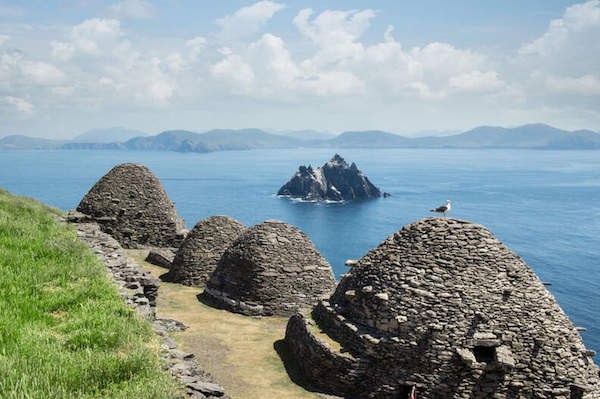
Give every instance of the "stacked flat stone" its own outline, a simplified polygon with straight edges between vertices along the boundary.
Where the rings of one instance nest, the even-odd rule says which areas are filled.
[[[312,333],[308,326],[311,320],[297,314],[291,318],[286,333],[286,340],[303,373],[315,387],[334,394],[362,398],[373,397],[380,398],[405,397],[414,386],[419,398],[600,398],[600,383],[597,366],[593,362],[594,352],[586,349],[577,330],[536,275],[521,259],[498,240],[483,226],[455,219],[428,218],[406,226],[363,257],[341,281],[329,301],[322,301],[313,309],[313,315],[320,327],[341,344],[344,352],[336,351]]]
[[[179,219],[177,212],[159,180],[148,168],[141,164],[124,163],[115,167],[100,179],[84,197],[77,208],[78,211],[90,216],[94,221],[98,223],[103,231],[111,235],[123,246],[127,248],[137,248],[143,246],[172,247],[179,247],[184,236],[183,220]]]
[[[203,295],[206,300],[219,307],[247,315],[289,315],[301,309],[309,308],[332,292],[335,285],[335,281],[331,267],[321,255],[307,236],[297,228],[278,220],[269,220],[248,229],[225,251],[207,284]]]
[[[215,269],[221,257],[227,248],[243,233],[246,228],[243,224],[228,216],[215,216],[199,221],[188,234],[176,254],[171,266],[171,271],[168,277],[170,281],[192,286],[198,286],[203,287],[210,276]]]

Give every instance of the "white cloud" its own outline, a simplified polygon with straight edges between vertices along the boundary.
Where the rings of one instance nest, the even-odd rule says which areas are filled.
[[[29,79],[37,84],[50,86],[53,85],[57,85],[61,83],[65,80],[65,74],[55,66],[44,62],[23,61],[20,66],[23,76],[27,79]]]
[[[52,49],[52,53],[53,57],[61,61],[66,61],[72,58],[75,51],[75,49],[73,45],[69,43],[55,41],[51,41],[50,44]]]
[[[262,28],[264,24],[272,18],[274,14],[286,7],[282,4],[271,1],[260,1],[249,6],[243,7],[239,9],[234,13],[218,19],[214,22],[222,29],[219,35],[225,41],[245,38],[256,33]]]
[[[498,73],[494,71],[483,72],[476,70],[474,71],[451,77],[449,80],[449,86],[454,89],[464,92],[477,93],[483,93],[494,92],[505,88],[505,83],[498,77]]]
[[[149,78],[146,82],[150,83],[146,88],[145,93],[155,104],[163,106],[168,104],[169,99],[173,96],[175,89],[175,84],[167,75],[163,73],[160,67],[161,61],[157,58],[153,58],[151,61],[151,69],[149,72]]]
[[[521,115],[544,108],[580,110],[582,115],[600,115],[597,104],[600,89],[600,0],[594,0],[568,7],[561,18],[550,23],[546,31],[511,52],[499,53],[439,41],[423,42],[409,48],[391,26],[376,26],[378,14],[386,10],[325,10],[297,9],[287,22],[296,31],[290,32],[278,24],[269,29],[268,21],[285,6],[272,1],[259,1],[217,20],[213,32],[199,31],[185,39],[163,36],[158,40],[151,34],[133,30],[137,24],[123,24],[116,18],[91,18],[69,27],[45,29],[33,46],[34,29],[28,28],[21,33],[6,28],[0,38],[0,101],[9,116],[19,105],[22,116],[80,107],[90,112],[119,109],[126,114],[142,115],[158,107],[172,110],[175,116],[198,105],[217,121],[222,109],[230,106],[251,114],[263,104],[276,105],[278,111],[295,108],[307,112],[305,119],[327,120],[332,109],[338,112],[333,125],[361,119],[355,115],[366,114],[374,121],[412,119],[413,123],[427,113],[446,112],[451,120],[462,109],[472,109],[480,120],[486,115],[499,119],[511,112]],[[133,17],[124,5],[151,3],[124,1],[113,4],[110,16]],[[7,51],[7,40],[13,50]]]
[[[120,22],[115,19],[105,19],[95,18],[86,20],[71,28],[69,34],[68,41],[51,41],[52,55],[57,59],[63,61],[67,61],[76,55],[93,56],[101,56],[114,48],[122,38],[123,34],[120,27]]]
[[[217,63],[211,66],[211,72],[214,77],[220,81],[231,86],[233,92],[242,93],[249,93],[254,83],[255,77],[252,67],[248,64],[239,56],[234,54],[230,54]]]
[[[575,77],[564,77],[548,76],[546,79],[547,85],[550,90],[560,93],[581,95],[586,96],[600,96],[600,77],[590,74],[588,74],[583,76],[574,78]]]
[[[312,41],[319,50],[317,54],[312,58],[311,62],[317,65],[325,65],[342,61],[348,58],[358,57],[362,54],[364,47],[357,39],[368,29],[371,19],[375,16],[375,12],[369,9],[360,11],[337,11],[327,10],[310,20],[314,10],[308,9],[302,9],[294,19],[294,23],[301,33]]]
[[[293,88],[295,81],[300,75],[298,68],[292,60],[290,54],[281,38],[271,34],[265,34],[257,41],[250,44],[248,51],[248,57],[251,61],[254,67],[258,72],[258,77],[260,81],[281,88]]]
[[[154,7],[150,2],[142,0],[125,0],[111,5],[108,9],[108,14],[116,18],[146,19],[152,19],[155,15],[155,11]]]
[[[530,42],[525,44],[519,49],[519,53],[523,55],[529,55],[533,54],[544,55],[548,55],[563,48],[568,44],[570,36],[576,33],[600,27],[600,0],[592,0],[585,3],[577,4],[571,6],[567,8],[562,18],[551,21],[548,30],[540,37]],[[596,37],[591,40],[598,40]]]
[[[75,48],[84,53],[92,55],[101,55],[103,48],[109,47],[119,40],[122,35],[120,28],[120,21],[113,19],[101,19],[96,18],[83,21],[81,24],[75,26],[72,30],[71,37]]]
[[[190,58],[195,59],[200,55],[204,48],[206,44],[206,39],[200,35],[189,40],[185,43],[185,47],[188,49]]]
[[[33,114],[34,106],[33,104],[21,98],[10,96],[4,96],[4,102],[11,105],[24,117],[28,117]]]
[[[186,63],[183,58],[182,55],[177,52],[173,52],[175,53],[170,53],[165,59],[165,64],[167,68],[170,72],[177,73],[181,72],[184,68],[186,64]]]
[[[551,21],[546,32],[536,39],[522,45],[518,52],[519,56],[516,60],[520,67],[525,69],[545,71],[547,73],[562,76],[580,76],[600,70],[600,15],[600,0],[592,0],[587,2],[573,5],[567,8],[561,18]]]

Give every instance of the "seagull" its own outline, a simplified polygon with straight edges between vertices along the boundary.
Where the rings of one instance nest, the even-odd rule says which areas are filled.
[[[430,210],[430,212],[434,212],[443,214],[444,217],[447,215],[445,214],[451,210],[451,201],[449,200],[447,200],[446,204]]]

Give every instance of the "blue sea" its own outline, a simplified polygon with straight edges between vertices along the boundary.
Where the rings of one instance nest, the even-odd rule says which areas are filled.
[[[600,151],[475,150],[439,149],[340,150],[341,155],[358,166],[381,189],[392,194],[390,198],[342,204],[296,202],[274,196],[280,186],[288,180],[300,164],[322,165],[337,151],[329,149],[291,149],[218,152],[206,154],[187,154],[164,152],[86,151],[0,151],[0,186],[13,193],[29,196],[64,210],[75,208],[82,197],[97,180],[115,165],[122,162],[138,162],[147,165],[161,180],[189,228],[208,215],[227,214],[249,226],[274,217],[293,224],[305,231],[332,266],[338,278],[345,271],[344,260],[360,257],[404,225],[430,215],[428,210],[450,199],[454,202],[451,216],[483,224],[527,262],[543,280],[552,283],[549,289],[576,325],[588,328],[582,335],[589,348],[600,351]]]

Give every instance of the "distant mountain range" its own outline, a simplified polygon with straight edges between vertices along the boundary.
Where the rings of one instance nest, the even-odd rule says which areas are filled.
[[[200,133],[182,130],[166,131],[154,136],[139,135],[131,138],[127,137],[136,131],[112,132],[127,139],[108,141],[102,135],[102,130],[89,131],[72,141],[52,140],[22,136],[8,136],[0,139],[0,149],[113,149],[147,151],[208,152],[230,150],[270,149],[303,147],[326,148],[473,148],[554,149],[600,149],[600,133],[587,130],[569,131],[559,129],[543,124],[531,124],[512,128],[481,126],[463,133],[448,136],[408,137],[382,131],[357,131],[345,132],[334,137],[326,136],[318,140],[314,131],[307,131],[307,137],[302,137],[302,131],[290,131],[285,134],[275,134],[259,129],[218,129]]]
[[[80,143],[108,143],[123,142],[135,137],[145,136],[149,135],[147,133],[137,130],[118,127],[110,127],[112,128],[95,129],[89,130],[75,137],[72,141]]]

